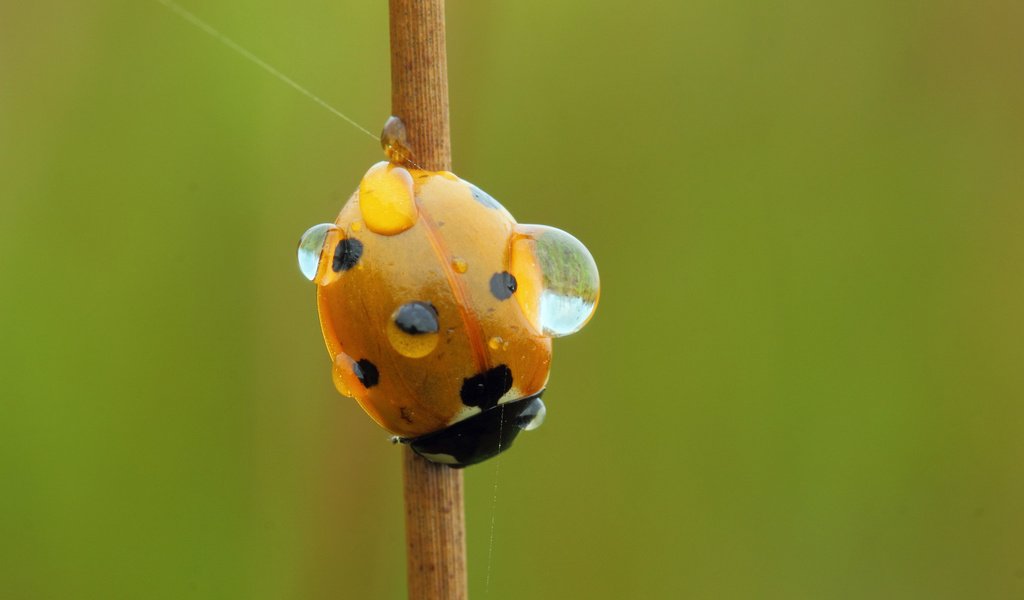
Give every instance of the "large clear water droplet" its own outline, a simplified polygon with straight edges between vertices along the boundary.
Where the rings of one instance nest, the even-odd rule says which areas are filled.
[[[518,225],[513,236],[510,270],[517,280],[518,288],[515,295],[526,315],[542,333],[554,337],[569,335],[580,330],[592,316],[599,299],[599,274],[592,255],[578,239],[560,229],[539,225]]]
[[[384,162],[380,162],[370,168],[361,181],[359,188],[359,206],[363,220],[369,230],[382,235],[396,235],[411,228],[417,222],[418,212],[414,198],[414,180],[407,169]]]
[[[303,275],[311,281],[315,280],[318,270],[326,239],[332,230],[337,229],[333,223],[321,223],[309,228],[302,236],[298,245],[297,254],[299,267]]]

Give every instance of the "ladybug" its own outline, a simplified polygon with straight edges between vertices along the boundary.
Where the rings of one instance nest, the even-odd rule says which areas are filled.
[[[409,161],[402,123],[392,116],[381,139],[390,160],[372,165],[334,222],[313,226],[302,237],[298,249],[300,269],[317,284],[316,296],[322,332],[333,367],[333,381],[340,394],[354,398],[373,420],[426,459],[458,468],[477,463],[508,449],[520,431],[536,429],[547,412],[541,398],[548,380],[551,361],[551,338],[576,332],[591,318],[599,297],[598,271],[590,253],[574,236],[547,226],[518,224],[508,211],[485,191],[447,171],[425,171]]]

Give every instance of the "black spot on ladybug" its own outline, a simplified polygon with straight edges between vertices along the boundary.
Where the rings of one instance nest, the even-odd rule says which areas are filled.
[[[353,365],[353,372],[366,389],[377,385],[379,381],[379,372],[376,366],[370,361],[366,359],[361,359]]]
[[[353,238],[347,238],[340,241],[335,249],[332,265],[333,272],[347,271],[356,265],[361,257],[363,252],[363,245],[360,240]]]
[[[512,373],[507,365],[502,364],[464,380],[460,393],[461,399],[465,405],[479,407],[484,410],[496,406],[500,398],[506,394],[512,387]]]
[[[474,185],[471,185],[470,188],[474,199],[484,206],[489,208],[498,210],[503,209],[502,205],[491,196]]]
[[[437,311],[431,303],[417,301],[404,304],[399,308],[395,317],[395,322],[398,328],[406,333],[414,335],[438,332],[439,328]]]
[[[490,288],[493,295],[500,300],[506,300],[517,290],[517,282],[514,276],[507,272],[501,272],[493,275],[490,281]]]

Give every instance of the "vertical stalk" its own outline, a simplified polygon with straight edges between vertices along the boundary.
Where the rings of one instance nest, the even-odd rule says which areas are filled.
[[[390,0],[390,23],[392,114],[404,120],[415,163],[429,170],[451,170],[448,90],[445,39],[444,0]]]
[[[429,170],[451,170],[444,6],[444,0],[389,0],[392,96],[392,114],[402,119],[407,129],[408,143],[415,164]],[[403,450],[404,491],[407,538],[407,573],[410,600],[466,600],[467,585],[462,471],[429,462],[414,453],[407,445]]]

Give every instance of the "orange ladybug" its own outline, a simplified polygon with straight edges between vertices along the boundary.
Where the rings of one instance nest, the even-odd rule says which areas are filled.
[[[592,255],[576,238],[556,228],[518,224],[494,198],[450,172],[421,170],[409,163],[401,138],[389,135],[387,126],[382,141],[392,161],[373,164],[334,222],[313,226],[302,236],[298,251],[300,270],[317,284],[317,303],[324,340],[333,363],[333,380],[340,393],[354,398],[375,421],[428,460],[461,467],[487,459],[509,448],[520,431],[538,428],[547,412],[541,398],[550,374],[551,338],[576,332],[591,318],[599,297],[599,276]]]

